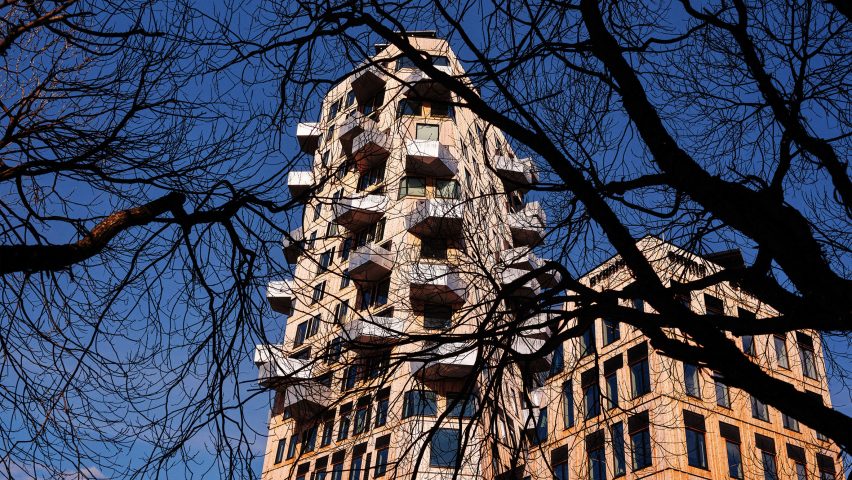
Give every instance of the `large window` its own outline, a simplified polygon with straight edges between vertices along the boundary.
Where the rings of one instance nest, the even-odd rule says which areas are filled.
[[[459,455],[461,435],[459,429],[439,428],[434,433],[431,440],[430,449],[430,465],[436,467],[450,467],[455,468],[459,463]]]
[[[388,299],[390,283],[390,277],[383,279],[371,285],[366,285],[361,288],[361,292],[360,309],[372,308],[386,305],[388,303]]]
[[[422,102],[416,100],[408,99],[404,99],[399,102],[398,116],[422,116]]]
[[[362,191],[372,186],[380,183],[384,180],[385,168],[385,164],[381,163],[363,172],[359,178],[357,189],[358,191]]]
[[[731,408],[730,390],[726,383],[724,383],[724,378],[718,372],[714,372],[713,376],[715,393],[716,401],[717,405],[726,408]]]
[[[590,419],[600,414],[600,392],[597,367],[585,372],[581,375],[582,386],[583,390],[584,408],[585,419]]]
[[[742,335],[741,339],[743,352],[747,355],[752,356],[756,356],[756,351],[754,339],[753,335]]]
[[[626,474],[625,443],[624,438],[623,423],[619,422],[613,425],[610,429],[613,454],[613,477],[619,477]]]
[[[708,468],[705,437],[705,420],[703,416],[689,411],[683,410],[685,430],[688,462],[690,466],[704,469]]]
[[[785,369],[789,369],[789,361],[787,348],[786,341],[786,337],[783,335],[776,335],[772,338],[774,339],[774,343],[776,359],[778,366]]]
[[[403,418],[408,418],[414,416],[434,416],[437,412],[437,406],[436,395],[434,392],[423,390],[413,390],[405,392],[403,406]]]
[[[418,123],[415,127],[417,140],[434,141],[439,140],[439,125],[434,124],[430,124]]]
[[[651,392],[650,381],[650,375],[648,357],[647,343],[643,343],[628,349],[628,360],[631,377],[631,388],[633,399]]]
[[[398,195],[398,199],[402,199],[409,196],[416,197],[425,197],[426,193],[426,187],[425,178],[419,177],[406,177],[400,180]]]
[[[687,363],[683,363],[683,369],[685,392],[688,396],[700,398],[700,381],[699,368],[695,365]]]
[[[605,341],[604,345],[608,345],[620,339],[620,322],[611,318],[604,318],[603,321],[605,337]]]
[[[449,393],[447,396],[447,417],[452,418],[471,418],[474,416],[477,407],[476,396],[472,394],[466,395],[458,393]]]
[[[460,198],[460,190],[458,182],[454,180],[449,180],[435,179],[435,198],[458,199]]]
[[[343,460],[341,459],[338,463],[334,463],[332,467],[332,473],[331,480],[342,480],[343,476]]]
[[[648,412],[646,411],[628,417],[628,426],[631,443],[631,449],[632,467],[634,471],[644,468],[652,465],[652,452],[648,416]]]
[[[800,354],[800,358],[803,374],[806,377],[815,379],[817,376],[813,339],[808,335],[798,332],[796,334],[798,346]]]
[[[740,431],[738,427],[723,422],[719,422],[719,426],[720,434],[726,443],[726,451],[728,470],[728,477],[736,479],[743,479],[743,469],[740,445]]]
[[[751,403],[752,417],[764,421],[769,422],[769,418],[768,409],[766,405],[755,397],[751,396]]]
[[[580,338],[580,353],[581,357],[585,356],[590,355],[596,351],[595,328],[595,322],[592,322],[586,330],[585,330]]]
[[[808,478],[806,466],[806,457],[804,448],[787,443],[786,445],[787,449],[787,457],[794,462],[795,470],[795,480],[807,480]]]
[[[350,469],[350,480],[361,480],[361,476],[363,467],[363,455],[355,455],[352,459]]]
[[[421,239],[421,245],[420,252],[421,258],[436,259],[447,259],[448,244],[447,239],[443,237],[427,237]]]
[[[452,317],[453,311],[451,307],[444,305],[428,304],[424,306],[424,328],[431,330],[445,330],[450,328],[452,324]]]
[[[572,381],[563,382],[562,390],[563,404],[563,423],[565,428],[571,428],[574,424],[574,408],[573,385]]]
[[[312,296],[312,304],[320,301],[324,298],[325,288],[326,282],[324,281],[313,287]]]

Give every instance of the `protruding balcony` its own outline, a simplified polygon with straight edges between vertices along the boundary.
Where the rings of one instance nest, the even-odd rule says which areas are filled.
[[[515,247],[501,252],[500,257],[503,264],[508,267],[521,269],[530,271],[542,268],[546,262],[536,255],[527,247]],[[554,287],[561,279],[561,274],[555,270],[550,269],[542,272],[537,278],[539,283],[542,287],[549,288]]]
[[[373,120],[366,117],[360,112],[356,110],[352,110],[338,122],[337,130],[338,134],[338,139],[342,142],[345,147],[349,147],[355,137],[364,131],[366,125],[370,126],[376,123]]]
[[[297,198],[312,188],[314,179],[312,171],[291,171],[288,175],[287,180],[289,191],[292,198]]]
[[[516,353],[522,356],[527,355],[531,356],[521,361],[535,372],[544,371],[550,369],[552,358],[552,352],[542,356],[541,349],[545,343],[545,339],[525,336],[517,336],[514,340],[512,348]]]
[[[537,201],[525,205],[523,209],[509,214],[508,223],[516,246],[533,245],[537,244],[543,238],[546,219],[545,213]]]
[[[406,228],[414,234],[424,236],[442,236],[455,237],[461,232],[463,221],[463,204],[460,200],[435,198],[418,200],[412,209],[406,216]]]
[[[256,345],[253,356],[253,360],[259,371],[258,378],[258,384],[267,388],[276,388],[311,379],[309,361],[287,357],[283,345]]]
[[[365,128],[362,133],[354,137],[352,144],[352,153],[359,171],[364,171],[386,160],[391,150],[391,140],[389,136],[383,132],[379,131],[372,120],[368,120],[373,124],[366,122],[361,124],[365,126],[370,125],[372,128]]]
[[[291,416],[297,419],[304,420],[310,419],[332,406],[337,399],[330,388],[314,380],[305,380],[305,381],[287,386],[281,396],[281,405],[285,408],[289,410]]]
[[[299,227],[289,233],[289,237],[285,235],[282,241],[285,257],[288,263],[292,264],[296,263],[300,254],[304,251],[305,243],[302,227]]]
[[[436,346],[424,348],[422,353],[418,354],[410,360],[412,373],[424,380],[440,380],[464,378],[475,371],[477,356],[477,349],[460,342],[453,343],[443,343]]]
[[[404,95],[419,99],[446,101],[450,100],[450,94],[449,90],[446,86],[439,82],[434,81],[429,75],[418,69],[416,69],[402,79],[403,83],[402,91]],[[450,67],[435,67],[446,73],[451,74]]]
[[[284,281],[272,281],[268,283],[267,290],[267,300],[274,311],[287,315],[292,314],[294,308],[295,300],[293,291],[294,283],[293,279]]]
[[[393,268],[395,259],[393,254],[388,250],[377,245],[370,244],[360,247],[351,253],[349,267],[349,275],[352,280],[359,281],[374,281],[386,276]]]
[[[369,316],[364,318],[353,318],[345,324],[342,333],[344,339],[352,342],[368,344],[389,343],[400,341],[405,330],[405,319],[394,317]]]
[[[525,297],[530,298],[538,295],[540,291],[540,287],[537,279],[533,277],[527,281],[522,285],[515,287],[511,293],[515,297]],[[508,268],[499,273],[500,284],[503,288],[516,281],[529,272],[521,269],[513,268]]]
[[[438,141],[430,140],[406,140],[406,173],[440,177],[445,176],[455,176],[458,172],[458,161],[450,154],[449,149]]]
[[[518,335],[542,340],[548,339],[551,335],[551,322],[550,324],[551,314],[542,313],[531,317],[521,323],[518,327]]]
[[[460,275],[452,271],[447,264],[435,264],[419,263],[410,266],[409,274],[410,284],[410,296],[412,300],[417,300],[440,303],[456,303],[463,302],[465,297],[465,285]]]
[[[385,86],[387,80],[387,76],[377,65],[370,65],[357,72],[354,77],[351,83],[352,88],[355,93],[356,97],[359,101],[365,101],[371,98]]]
[[[297,127],[296,136],[300,147],[303,152],[313,154],[317,150],[321,136],[321,131],[317,122],[311,122],[309,123],[298,123]]]
[[[388,198],[383,195],[366,195],[362,197],[352,198],[343,198],[339,200],[333,205],[334,221],[340,225],[350,230],[356,230],[362,227],[376,222],[383,216],[386,210],[388,202]]]
[[[534,167],[530,158],[526,158],[520,159],[507,156],[496,156],[491,159],[492,165],[498,174],[508,185],[511,189],[528,187],[537,181],[537,176]]]

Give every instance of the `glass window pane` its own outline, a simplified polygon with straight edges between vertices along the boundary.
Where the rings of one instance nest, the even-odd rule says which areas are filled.
[[[439,126],[431,124],[416,124],[416,139],[420,140],[435,141],[439,140]]]
[[[430,447],[430,465],[440,467],[455,467],[458,462],[458,456],[460,444],[460,431],[456,429],[451,429],[441,428],[436,430],[432,438]]]

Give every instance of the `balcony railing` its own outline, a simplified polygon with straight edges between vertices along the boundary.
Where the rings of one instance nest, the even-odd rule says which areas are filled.
[[[527,247],[515,247],[501,252],[500,257],[501,261],[506,267],[517,268],[529,271],[542,268],[546,262],[536,255]],[[539,283],[542,287],[549,288],[554,287],[561,279],[561,275],[558,271],[552,270],[545,270],[537,278]]]
[[[286,235],[282,240],[285,257],[288,263],[292,264],[296,263],[300,254],[304,251],[305,243],[302,227],[299,227],[289,233],[289,239]]]
[[[356,166],[362,172],[386,160],[390,153],[392,145],[390,137],[383,132],[379,131],[375,123],[371,120],[361,124],[365,126],[363,131],[355,137],[352,143],[352,154],[355,160]]]
[[[534,297],[540,293],[540,287],[537,279],[533,277],[521,285],[515,287],[511,293],[512,296],[519,297]],[[521,269],[513,268],[507,268],[499,273],[500,282],[502,287],[506,287],[513,282],[516,281],[529,272]]]
[[[458,162],[451,154],[447,146],[442,144],[438,141],[430,140],[406,140],[406,173],[411,174],[423,175],[440,177],[445,176],[455,176],[458,172]]]
[[[303,152],[312,154],[315,153],[318,147],[321,136],[321,131],[317,122],[312,122],[308,123],[298,123],[297,127],[296,136],[300,147]]]
[[[286,280],[284,281],[272,281],[268,283],[266,295],[269,303],[274,311],[287,315],[292,314],[295,302],[294,291],[294,280]]]
[[[402,336],[405,331],[405,322],[403,318],[375,316],[371,315],[363,318],[352,318],[345,324],[342,333],[343,338],[351,342],[367,344],[386,343],[392,343],[401,340]]]
[[[269,388],[280,387],[311,379],[309,361],[287,357],[283,345],[257,345],[254,350],[253,361],[259,370],[258,381],[259,385]]]
[[[292,198],[296,198],[303,194],[313,186],[314,180],[312,171],[292,171],[288,173],[287,182],[290,194]]]
[[[461,232],[463,221],[463,213],[464,205],[460,200],[435,198],[418,200],[405,218],[407,230],[415,234],[423,236],[442,236],[455,237]]]
[[[411,372],[424,380],[443,380],[464,378],[475,371],[477,360],[477,349],[460,342],[453,342],[440,344],[436,346],[424,346],[422,353],[412,356],[410,362]]]
[[[540,242],[544,234],[544,228],[546,221],[546,214],[537,201],[525,205],[520,211],[509,214],[508,223],[516,246],[529,246],[534,245]]]
[[[357,230],[361,227],[377,222],[384,214],[387,208],[388,202],[388,198],[383,195],[365,195],[365,196],[353,198],[343,198],[339,200],[333,206],[334,222],[350,230]]]
[[[371,244],[360,247],[351,253],[350,259],[349,270],[349,275],[352,280],[359,281],[374,281],[387,275],[393,268],[395,260],[394,255],[388,250],[380,246]]]
[[[530,158],[526,158],[520,159],[507,156],[496,156],[491,159],[492,165],[498,174],[508,185],[511,189],[528,187],[537,181],[537,176],[534,167]]]
[[[409,266],[410,293],[411,299],[442,303],[456,303],[463,302],[465,297],[465,283],[459,274],[451,270],[447,264],[434,264],[418,263]]]

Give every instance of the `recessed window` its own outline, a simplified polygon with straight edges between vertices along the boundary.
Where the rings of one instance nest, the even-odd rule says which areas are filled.
[[[362,173],[359,178],[357,188],[358,191],[362,191],[374,185],[378,185],[384,181],[385,169],[385,162],[370,168]]]
[[[704,416],[696,413],[684,410],[683,412],[684,418],[688,463],[690,466],[704,469],[708,468],[706,449],[705,430],[706,432]]]
[[[617,372],[613,372],[605,377],[607,407],[608,411],[609,410],[619,407]]]
[[[590,419],[600,414],[600,389],[597,376],[597,369],[593,369],[583,373],[583,389],[584,409],[585,419]]]
[[[776,359],[777,363],[780,368],[789,369],[789,361],[787,348],[786,341],[786,337],[783,335],[776,335],[772,338],[774,339],[774,343]]]
[[[797,341],[800,354],[800,358],[803,374],[805,376],[809,378],[816,379],[817,375],[815,359],[814,345],[812,337],[806,334],[800,332],[796,332]]]
[[[431,330],[448,330],[452,325],[452,317],[453,311],[451,307],[444,305],[426,304],[428,305],[424,305],[424,328]]]
[[[418,123],[415,127],[415,135],[417,140],[429,141],[439,141],[439,125],[434,124],[430,124]]]
[[[650,375],[648,358],[647,343],[643,343],[628,349],[628,360],[631,377],[631,387],[633,399],[651,392],[650,381]]]
[[[753,395],[751,398],[751,403],[752,417],[764,421],[769,422],[769,418],[768,409],[766,405],[755,397]]]
[[[351,423],[351,412],[352,404],[348,403],[341,406],[340,417],[338,426],[338,430],[337,441],[345,440],[349,436],[349,432]]]
[[[374,308],[383,306],[388,303],[388,299],[390,283],[390,277],[388,277],[369,285],[365,285],[361,288],[360,309]]]
[[[328,419],[323,422],[323,429],[321,438],[320,447],[328,446],[332,442],[334,425],[333,412],[332,413],[332,418]]]
[[[726,449],[728,468],[728,474],[730,478],[739,479],[743,479],[743,468],[740,447],[739,443],[730,440],[726,440]]]
[[[407,68],[417,68],[413,61],[409,58],[406,56],[402,56],[398,58],[397,63],[397,70]]]
[[[402,199],[406,197],[425,197],[426,193],[426,186],[425,179],[421,177],[406,177],[401,180],[399,186],[398,199]]]
[[[405,99],[399,102],[399,107],[398,114],[401,116],[422,116],[422,102],[414,100],[409,99]]]
[[[620,322],[611,318],[604,318],[603,323],[604,327],[605,339],[605,345],[608,345],[620,339]]]
[[[293,458],[296,454],[298,448],[299,442],[299,434],[294,434],[290,439],[286,458],[289,459]]]
[[[449,180],[435,179],[435,198],[458,199],[460,198],[460,190],[458,182],[454,180]]]
[[[312,304],[320,301],[324,298],[325,286],[326,282],[324,281],[313,287],[312,298]]]
[[[588,451],[589,471],[589,478],[592,480],[606,480],[606,466],[605,449],[602,447]]]
[[[442,237],[429,237],[421,239],[421,245],[420,252],[421,258],[436,259],[446,259],[447,257],[448,243],[446,238]]]
[[[580,353],[581,357],[585,356],[590,355],[596,351],[595,326],[594,320],[583,333],[580,339]]]
[[[307,336],[308,326],[308,321],[301,323],[297,325],[296,330],[294,341],[294,346],[296,347],[300,346],[304,343]]]
[[[284,452],[285,454],[287,444],[286,439],[279,439],[277,443],[276,452],[274,460],[274,465],[282,462],[284,458]]]
[[[573,386],[573,382],[569,381],[563,383],[562,389],[563,407],[563,423],[565,428],[571,428],[574,424],[574,407]]]
[[[431,56],[432,64],[433,65],[437,67],[447,67],[449,66],[449,62],[448,57],[444,56],[433,56],[432,58]]]
[[[436,395],[434,392],[423,390],[412,390],[405,393],[403,403],[403,418],[408,418],[414,416],[434,416],[437,412],[437,404]]]
[[[472,394],[469,395],[465,395],[457,393],[451,393],[447,395],[447,417],[452,418],[471,418],[474,416],[477,407],[476,396]]]
[[[709,315],[724,315],[724,303],[718,298],[708,294],[704,294],[705,312]]]
[[[689,396],[697,398],[700,398],[700,381],[699,368],[695,365],[687,363],[683,363],[683,368],[685,392]]]
[[[726,408],[731,408],[731,403],[729,387],[725,383],[720,373],[714,373],[714,385],[716,400],[717,405]]]
[[[613,454],[613,477],[616,478],[626,474],[626,467],[625,446],[623,426],[623,422],[617,422],[610,429]]]
[[[377,450],[376,453],[376,462],[374,470],[374,477],[378,478],[383,476],[386,474],[388,462],[388,455],[389,451],[388,447],[384,447]]]
[[[443,102],[432,102],[430,110],[430,117],[451,117],[454,115],[454,111],[453,106],[447,103]]]
[[[302,452],[305,453],[313,452],[315,450],[315,446],[318,432],[318,425],[313,425],[304,432],[302,442]]]
[[[379,397],[376,402],[375,426],[378,427],[385,425],[387,421],[388,416],[389,402],[389,398],[387,394],[386,394]]]
[[[754,338],[752,335],[741,335],[742,346],[743,352],[747,355],[751,356],[755,356],[756,352]]]
[[[547,407],[543,407],[539,409],[539,413],[534,426],[530,433],[529,438],[531,445],[537,445],[544,443],[547,439],[548,432],[547,425]]]
[[[353,435],[358,435],[368,430],[371,421],[370,417],[371,413],[369,398],[365,396],[366,400],[363,399],[359,400],[359,404],[355,414],[353,431]]]
[[[652,459],[650,437],[650,433],[647,428],[631,434],[632,464],[633,471],[645,468],[652,465]]]
[[[798,432],[800,431],[799,422],[795,418],[791,417],[786,414],[782,413],[781,418],[782,416],[782,424],[784,428],[794,431]]]
[[[460,430],[456,429],[440,428],[433,433],[430,445],[430,465],[434,467],[449,467],[454,468],[458,466],[459,462],[460,441],[461,439]]]
[[[318,332],[321,321],[321,315],[318,314],[312,317],[308,322],[307,335],[307,339],[317,334]]]

